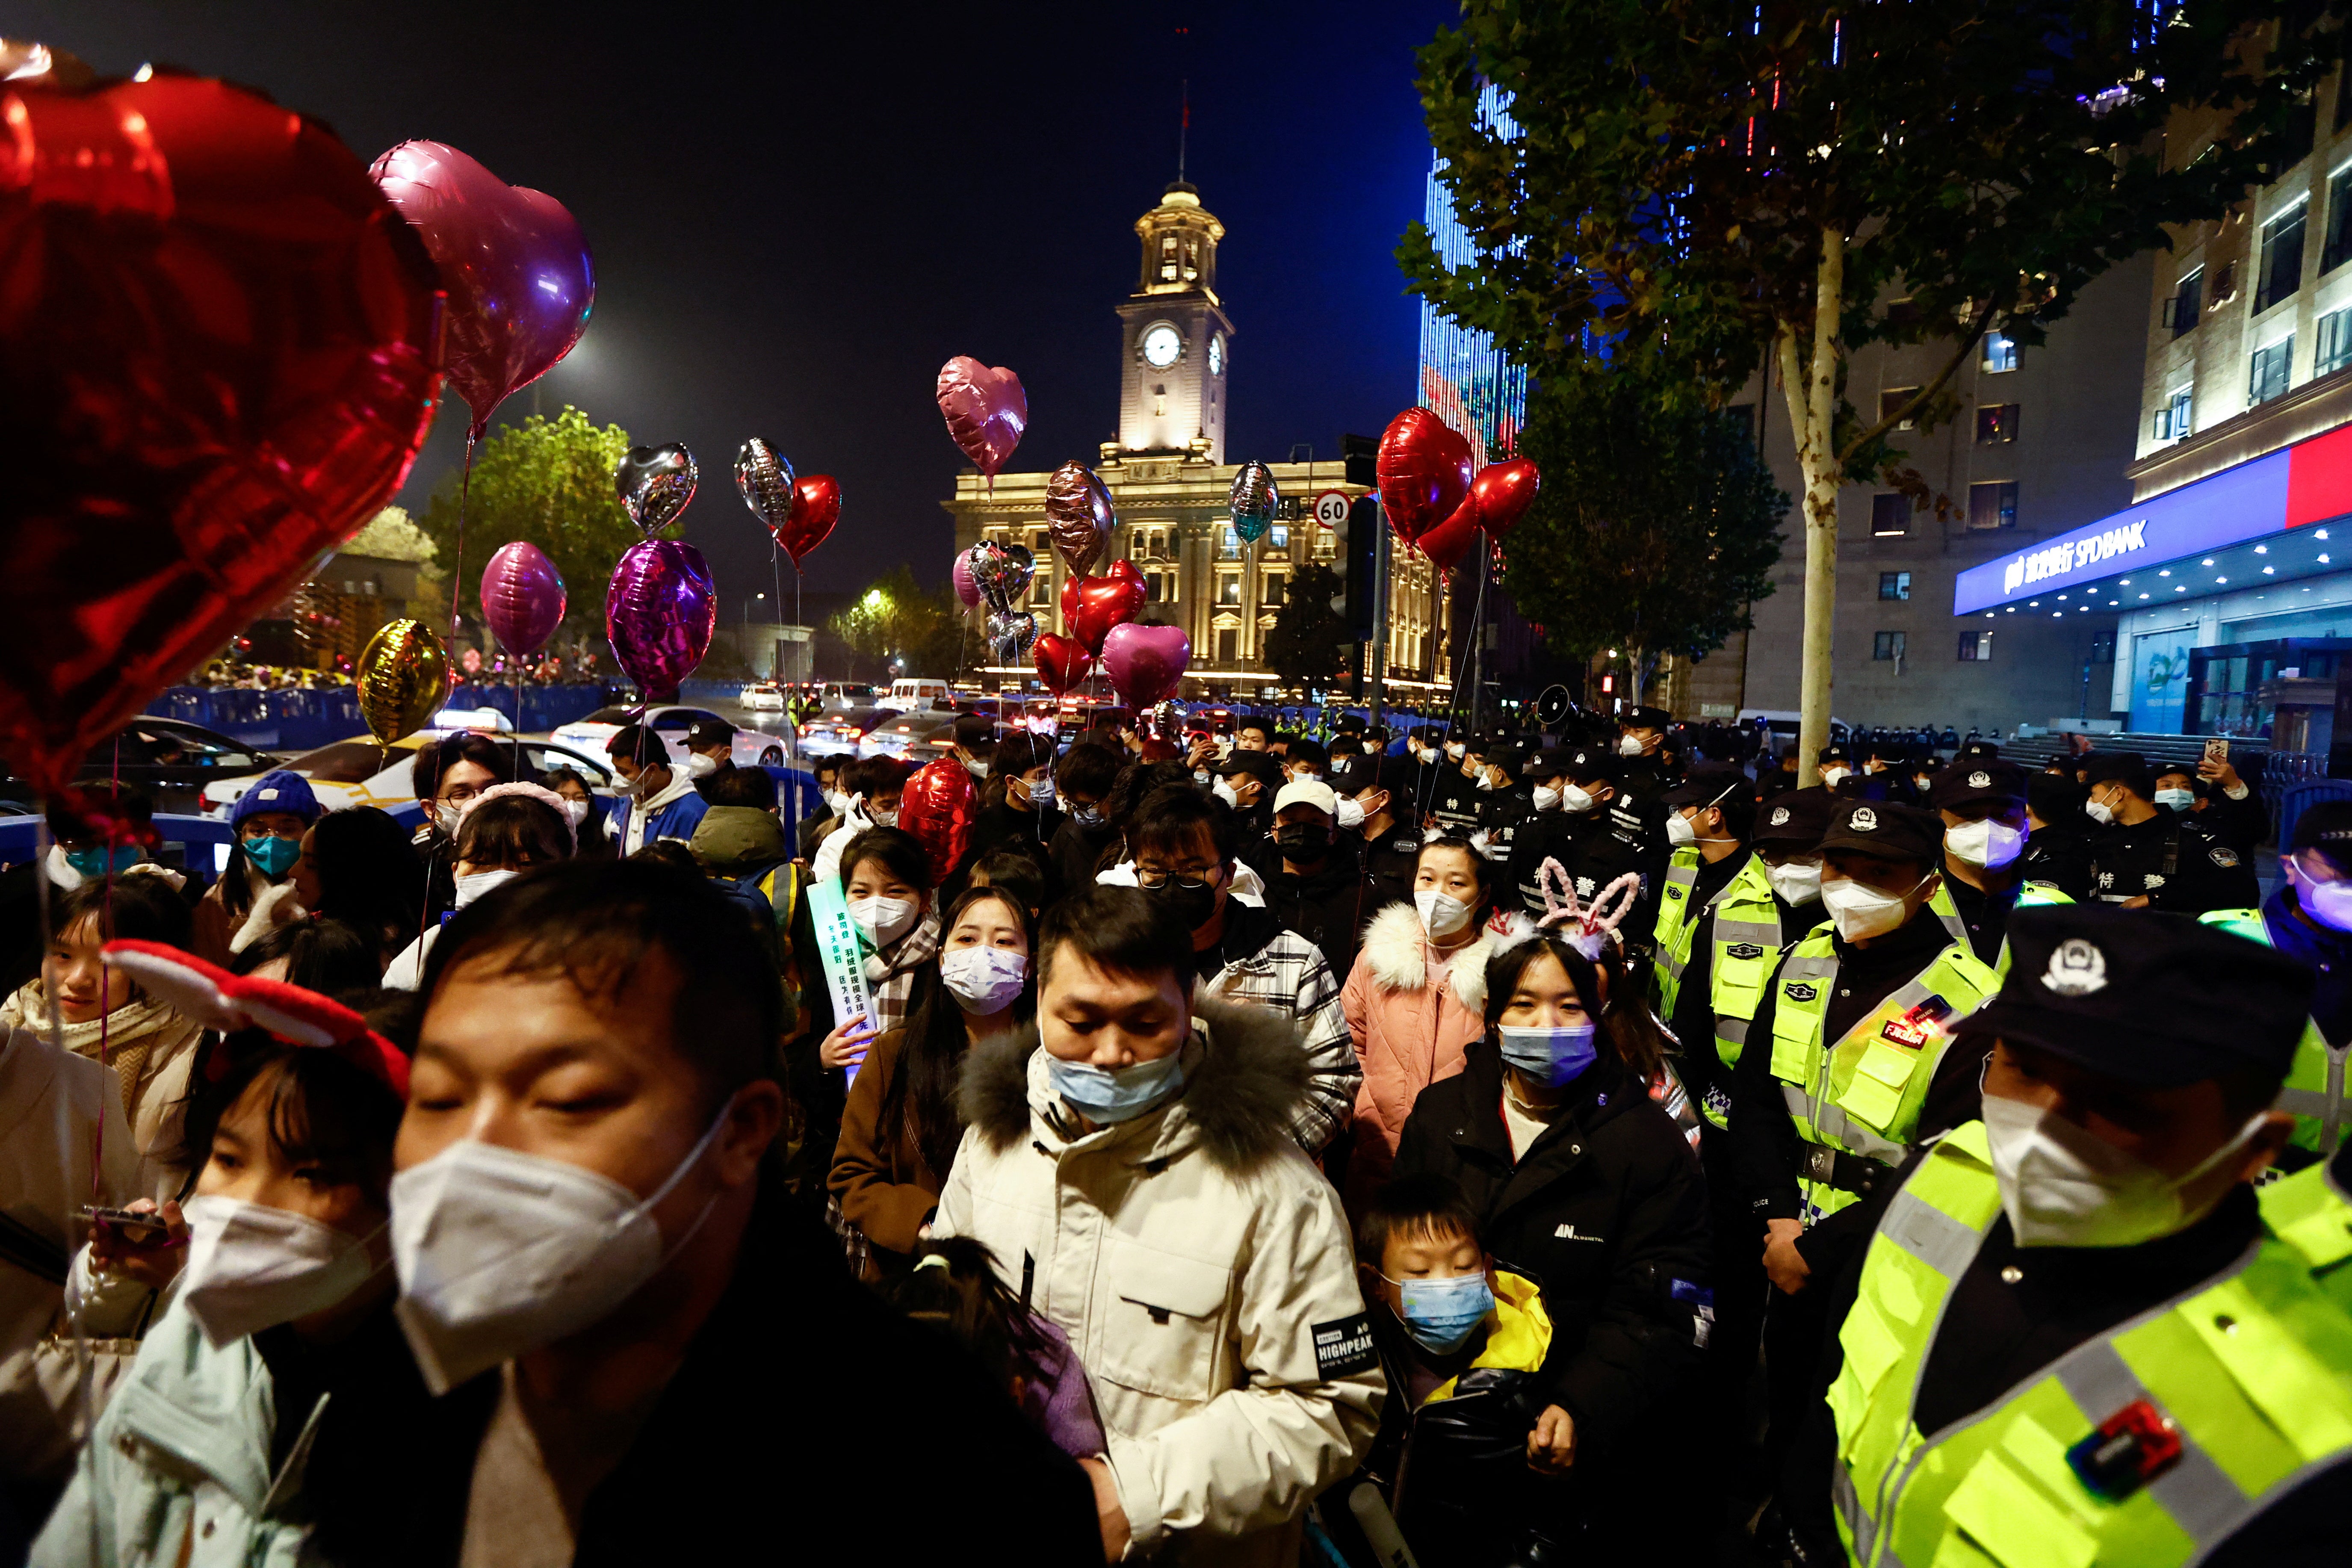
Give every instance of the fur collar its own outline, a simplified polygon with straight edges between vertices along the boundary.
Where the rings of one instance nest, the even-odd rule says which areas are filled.
[[[1211,1161],[1233,1174],[1246,1173],[1293,1143],[1290,1128],[1307,1096],[1311,1076],[1295,1021],[1266,1007],[1223,1002],[1195,989],[1194,1017],[1206,1026],[1207,1046],[1178,1100],[1161,1116],[1181,1112]],[[959,1084],[959,1108],[964,1119],[1000,1152],[1032,1132],[1028,1063],[1040,1037],[1034,1026],[972,1047]]]
[[[1387,991],[1420,991],[1430,984],[1429,952],[1417,910],[1410,904],[1391,904],[1376,914],[1366,928],[1361,952],[1374,979]],[[1496,952],[1533,933],[1533,924],[1516,910],[1507,917],[1507,929],[1498,933],[1491,919],[1475,941],[1456,952],[1448,974],[1449,986],[1464,1009],[1482,1015],[1486,998],[1486,963]]]

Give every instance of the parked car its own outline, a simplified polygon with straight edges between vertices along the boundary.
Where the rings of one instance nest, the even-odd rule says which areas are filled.
[[[924,678],[908,678],[894,680],[887,694],[878,699],[876,705],[905,711],[913,711],[930,708],[935,704],[946,705],[953,702],[953,693],[948,682],[941,679]]]
[[[198,814],[206,786],[226,775],[257,775],[281,764],[278,757],[203,726],[177,719],[141,715],[90,752],[76,775],[82,782],[117,778],[148,795],[159,813]]]
[[[612,736],[634,719],[636,710],[630,704],[607,706],[552,731],[552,740],[603,758]],[[730,756],[736,766],[781,765],[793,761],[796,750],[793,734],[737,727]],[[703,720],[728,723],[721,716],[703,708],[657,704],[648,709],[646,721],[667,747],[673,759],[682,761],[686,754],[685,734],[693,722]]]
[[[960,714],[927,710],[884,716],[884,722],[867,731],[857,746],[860,756],[890,755],[919,768],[952,749],[951,731]]]
[[[799,754],[804,759],[841,755],[854,757],[860,754],[860,743],[869,731],[899,716],[893,711],[870,707],[851,710],[827,710],[799,727]]]
[[[880,694],[876,687],[868,683],[852,682],[824,682],[819,689],[821,710],[828,714],[861,711],[874,707]]]
[[[738,694],[738,705],[748,712],[784,712],[788,704],[784,689],[773,682],[757,681],[744,686]]]
[[[439,737],[440,731],[422,731],[383,746],[364,735],[336,742],[278,764],[306,778],[323,808],[332,810],[365,805],[394,812],[415,804],[412,773],[417,748]],[[609,761],[601,751],[590,753],[555,743],[542,736],[499,736],[501,746],[511,742],[520,751],[523,778],[536,781],[556,767],[568,767],[579,772],[593,794],[611,796],[617,787]],[[204,789],[201,816],[226,819],[231,807],[260,773],[216,780]]]

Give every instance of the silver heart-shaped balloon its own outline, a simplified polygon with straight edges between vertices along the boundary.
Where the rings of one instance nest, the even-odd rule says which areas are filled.
[[[968,553],[970,574],[992,610],[1009,613],[1025,594],[1034,573],[1034,557],[1026,546],[983,540],[972,546]]]
[[[616,466],[614,477],[617,494],[627,514],[647,539],[653,538],[682,511],[694,496],[699,474],[692,454],[682,444],[671,443],[661,447],[632,447]]]
[[[1019,663],[1027,658],[1038,634],[1035,616],[1029,612],[998,612],[990,614],[986,631],[1001,665]]]
[[[734,464],[734,479],[747,507],[772,532],[782,529],[791,514],[795,496],[795,474],[788,460],[765,441],[756,437],[743,442]]]

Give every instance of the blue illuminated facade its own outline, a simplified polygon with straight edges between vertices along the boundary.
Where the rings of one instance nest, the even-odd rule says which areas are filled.
[[[1472,442],[1475,461],[1481,465],[1509,456],[1515,448],[1526,412],[1528,383],[1525,368],[1508,363],[1489,333],[1465,327],[1441,314],[1425,298],[1422,303],[1417,399]],[[1426,192],[1424,224],[1440,256],[1454,269],[1475,264],[1476,258],[1439,176],[1445,162],[1433,154]],[[1482,92],[1480,113],[1485,121],[1507,135],[1518,130],[1507,113],[1506,95],[1490,84]]]

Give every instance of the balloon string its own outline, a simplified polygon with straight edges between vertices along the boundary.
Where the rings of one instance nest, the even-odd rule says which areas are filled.
[[[457,637],[460,624],[459,607],[463,579],[463,554],[470,482],[470,470],[475,456],[477,433],[469,427],[461,479],[461,493],[456,552],[452,568],[452,608],[450,634],[453,640]]]

